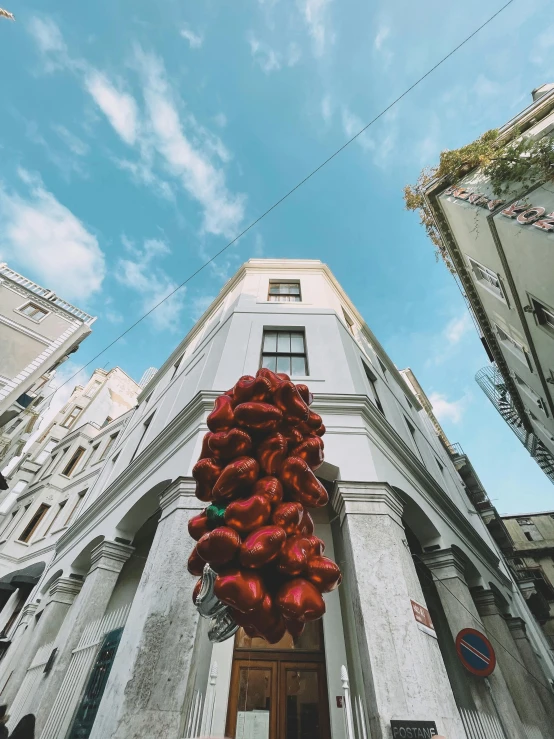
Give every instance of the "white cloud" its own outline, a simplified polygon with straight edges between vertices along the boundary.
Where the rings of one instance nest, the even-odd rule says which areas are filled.
[[[530,46],[532,50],[530,58],[531,62],[539,66],[551,61],[551,49],[554,45],[554,23],[540,32]]]
[[[136,101],[130,94],[119,90],[102,74],[93,69],[85,78],[85,87],[121,138],[129,145],[133,145],[137,137],[137,121],[138,113]]]
[[[374,49],[381,56],[385,68],[389,66],[393,59],[394,55],[386,43],[390,35],[391,31],[390,26],[386,24],[381,24],[375,37],[374,42]]]
[[[333,105],[331,97],[328,93],[322,100],[321,105],[321,113],[325,123],[329,122],[332,116],[333,112]]]
[[[65,127],[61,125],[53,125],[52,128],[66,144],[71,151],[78,156],[85,156],[89,150],[89,146],[79,138],[73,134]]]
[[[191,140],[184,131],[171,90],[167,82],[163,63],[157,56],[137,50],[137,60],[142,79],[148,122],[149,140],[162,158],[168,171],[180,180],[185,189],[203,208],[203,230],[216,235],[234,236],[244,215],[244,196],[231,194],[226,185],[224,172],[211,162],[217,137],[206,138],[206,130],[195,125],[194,119],[190,116],[187,121],[196,140]]]
[[[345,133],[349,139],[359,132],[364,127],[365,123],[356,115],[345,106],[342,107],[342,125]],[[356,140],[359,146],[366,151],[374,151],[376,146],[372,138],[364,131]]]
[[[377,50],[381,50],[384,42],[390,35],[390,29],[387,25],[382,25],[379,29],[377,34],[374,40],[374,45]]]
[[[434,392],[428,396],[436,416],[439,421],[449,421],[455,424],[460,422],[467,406],[467,399],[465,396],[457,400],[449,401],[444,394]]]
[[[222,128],[226,127],[227,123],[227,118],[224,113],[217,113],[219,114],[215,115],[213,119],[215,124],[221,128]]]
[[[66,56],[66,46],[61,33],[58,27],[51,19],[32,16],[29,21],[27,26],[29,31],[34,38],[41,52],[46,55]],[[62,65],[59,61],[57,65],[50,59],[52,66],[45,71],[52,71]]]
[[[192,301],[190,314],[193,321],[196,322],[206,311],[215,299],[216,296],[212,295],[202,295],[195,297]]]
[[[450,345],[457,345],[465,335],[471,330],[473,326],[470,315],[468,311],[465,311],[459,318],[455,318],[450,321],[447,326],[444,333],[446,339]]]
[[[160,261],[172,252],[166,243],[158,239],[150,239],[145,241],[142,249],[123,236],[122,241],[130,258],[123,258],[118,261],[115,274],[116,278],[119,282],[137,293],[141,299],[141,311],[146,312],[151,310],[166,297],[168,298],[150,314],[149,318],[157,330],[166,330],[177,331],[180,327],[186,289],[182,288],[171,296],[177,285],[160,266]]]
[[[201,47],[203,43],[203,36],[198,34],[194,32],[189,28],[185,26],[180,30],[180,35],[187,40],[189,44],[191,49],[197,49]]]
[[[301,12],[308,27],[309,33],[313,41],[314,53],[317,57],[323,55],[328,45],[334,43],[335,39],[335,33],[330,29],[329,14],[329,6],[333,0],[299,0]]]
[[[39,178],[21,169],[19,173],[28,190],[25,196],[10,192],[0,185],[0,257],[11,262],[65,299],[74,301],[81,307],[81,302],[100,289],[105,275],[104,255],[98,244],[97,239],[72,212],[59,202],[52,193],[47,191]]]
[[[281,62],[280,55],[276,52],[268,45],[258,40],[255,36],[251,34],[248,39],[252,56],[261,69],[267,74],[273,71],[277,71],[281,69]]]

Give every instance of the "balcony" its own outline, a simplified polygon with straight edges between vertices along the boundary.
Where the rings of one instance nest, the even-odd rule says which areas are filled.
[[[554,457],[538,438],[535,434],[526,430],[524,423],[515,406],[503,378],[496,365],[490,365],[478,371],[475,378],[478,384],[517,437],[550,480],[554,483]]]

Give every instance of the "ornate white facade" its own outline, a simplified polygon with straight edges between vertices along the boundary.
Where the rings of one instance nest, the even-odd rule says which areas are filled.
[[[466,490],[448,448],[423,406],[428,402],[419,385],[407,384],[327,267],[316,260],[251,260],[227,283],[213,304],[138,396],[138,407],[122,417],[122,428],[74,520],[42,557],[46,567],[10,632],[11,644],[0,663],[0,694],[10,705],[11,726],[27,711],[37,715],[37,739],[162,737],[170,739],[205,735],[281,739],[392,739],[390,720],[435,721],[438,733],[450,739],[551,739],[554,704],[550,684],[554,667],[547,645]],[[274,650],[241,636],[213,646],[191,600],[195,579],[185,571],[192,544],[187,531],[187,521],[204,507],[195,497],[191,471],[199,455],[213,399],[243,376],[274,362],[279,372],[288,364],[295,381],[306,383],[315,395],[313,409],[324,418],[326,461],[317,474],[331,492],[331,505],[315,514],[317,532],[345,575],[341,588],[326,595],[326,614],[301,643],[287,639]],[[466,626],[485,632],[494,645],[498,664],[488,681],[467,674],[454,652],[454,637]],[[435,628],[425,622],[428,608]]]

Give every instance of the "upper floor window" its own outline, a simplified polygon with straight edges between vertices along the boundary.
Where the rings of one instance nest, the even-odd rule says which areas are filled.
[[[491,292],[504,302],[507,302],[499,276],[491,270],[468,257],[475,278],[480,284]]]
[[[354,323],[343,307],[342,310],[344,318],[350,332],[354,335]]]
[[[102,384],[102,382],[95,380],[91,386],[89,388],[86,393],[86,397],[92,397],[96,392]]]
[[[44,518],[50,509],[50,506],[45,504],[41,504],[37,511],[31,519],[19,537],[17,541],[28,543]]]
[[[531,298],[532,303],[537,321],[542,327],[551,332],[554,333],[554,310],[546,306],[535,299]]]
[[[63,470],[61,474],[69,477],[74,471],[85,452],[85,448],[79,447],[75,452],[66,466]]]
[[[83,409],[83,407],[75,406],[67,417],[61,425],[66,428],[71,428],[75,422],[77,418]]]
[[[524,535],[528,541],[540,541],[544,538],[533,521],[528,518],[518,518],[517,521]]]
[[[548,416],[546,404],[540,396],[526,383],[516,374],[514,374],[514,378],[518,386],[527,396],[531,401],[535,404]]]
[[[380,412],[384,415],[384,411],[378,394],[377,387],[377,383],[378,381],[376,376],[362,359],[362,364],[367,378],[371,386],[373,394],[373,399],[374,403]]]
[[[106,458],[114,444],[116,440],[119,433],[120,432],[117,432],[109,437],[109,439],[101,455],[100,460],[102,460]]]
[[[144,421],[143,428],[139,441],[133,453],[129,463],[133,461],[136,456],[147,433],[150,425],[152,421],[155,414],[155,411]]]
[[[286,373],[290,376],[307,376],[308,373],[304,331],[285,331],[265,330],[263,335],[262,366],[276,372]]]
[[[35,321],[39,322],[48,315],[48,311],[37,305],[34,303],[30,302],[18,309],[18,312]]]
[[[103,428],[113,421],[112,417],[108,416],[107,416],[103,423],[101,424],[101,428]]]
[[[171,379],[173,379],[177,373],[183,358],[182,354],[175,363]],[[147,401],[147,403],[151,396],[152,395],[149,395]]]
[[[525,350],[523,346],[509,335],[500,327],[496,324],[496,331],[502,345],[508,349],[513,354],[522,362],[528,366],[528,362]]]
[[[270,280],[269,284],[268,301],[277,302],[300,302],[301,300],[300,281],[294,281],[282,282],[280,281]]]

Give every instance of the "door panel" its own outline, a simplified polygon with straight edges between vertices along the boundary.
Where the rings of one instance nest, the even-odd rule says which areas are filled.
[[[280,667],[280,720],[281,731],[279,739],[327,739],[329,735],[328,701],[324,669],[322,664],[313,663],[281,662]]]
[[[277,701],[277,662],[269,661],[234,660],[231,679],[231,687],[226,734],[235,739],[249,739],[253,737],[261,739],[277,739],[278,706]]]

